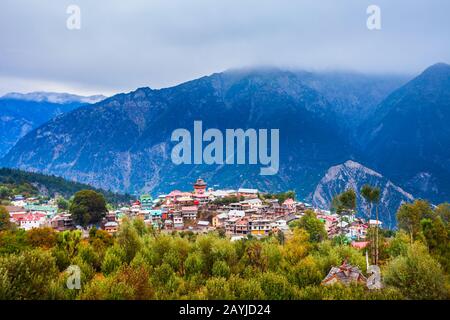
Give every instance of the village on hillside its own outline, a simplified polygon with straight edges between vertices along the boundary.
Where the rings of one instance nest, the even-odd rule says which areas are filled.
[[[290,233],[289,224],[303,216],[307,210],[311,210],[316,214],[317,218],[323,222],[329,238],[342,235],[355,247],[362,248],[367,245],[366,236],[369,226],[377,224],[376,220],[367,221],[352,214],[339,214],[313,207],[307,203],[288,197],[280,203],[278,198],[265,198],[263,194],[256,189],[242,188],[235,190],[216,190],[209,188],[204,180],[199,178],[194,184],[191,191],[184,191],[174,190],[167,194],[153,198],[147,194],[143,194],[135,201],[114,210],[109,211],[97,227],[113,235],[117,232],[124,217],[143,220],[146,225],[162,232],[185,231],[204,233],[216,230],[223,233],[233,241],[242,239],[250,235],[259,238],[276,233]],[[37,197],[29,198],[16,194],[7,208],[11,221],[17,224],[19,228],[27,230],[43,227],[50,227],[58,231],[80,229],[87,233],[81,226],[75,224],[68,212],[58,212],[57,199],[51,199],[44,204],[39,204]],[[383,222],[379,221],[377,226],[381,226]]]

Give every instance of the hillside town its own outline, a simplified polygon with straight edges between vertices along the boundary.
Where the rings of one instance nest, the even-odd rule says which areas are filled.
[[[289,224],[303,216],[307,210],[311,210],[316,214],[317,218],[323,222],[329,238],[339,235],[343,235],[356,247],[363,247],[367,244],[365,240],[368,227],[377,223],[374,219],[367,221],[357,217],[353,214],[341,215],[317,208],[307,203],[288,198],[280,203],[279,199],[266,199],[258,189],[240,188],[236,190],[216,190],[207,187],[207,183],[200,177],[193,185],[191,191],[174,190],[169,193],[154,198],[148,194],[142,194],[138,199],[131,203],[109,211],[97,227],[113,235],[117,232],[124,217],[143,220],[146,225],[162,232],[189,231],[200,233],[205,233],[216,230],[222,232],[233,241],[241,239],[250,235],[259,238],[280,232],[285,233],[290,232]],[[27,230],[42,227],[50,227],[58,231],[79,229],[83,230],[82,226],[75,225],[69,212],[59,211],[55,199],[51,199],[44,204],[39,204],[38,198],[27,198],[17,194],[6,208],[10,215],[10,219],[20,228]],[[379,221],[377,225],[381,226],[383,222]]]

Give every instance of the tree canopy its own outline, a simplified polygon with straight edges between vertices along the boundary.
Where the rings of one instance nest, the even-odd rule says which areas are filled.
[[[79,224],[85,226],[92,224],[95,224],[100,222],[107,212],[105,197],[101,194],[92,190],[81,190],[76,193],[73,199],[69,209],[70,212],[74,221]]]

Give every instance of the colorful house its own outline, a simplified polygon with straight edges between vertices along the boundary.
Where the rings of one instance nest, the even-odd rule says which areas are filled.
[[[151,209],[153,206],[153,198],[150,196],[152,195],[144,194],[142,196],[141,194],[139,201],[140,199],[140,204],[142,209]]]

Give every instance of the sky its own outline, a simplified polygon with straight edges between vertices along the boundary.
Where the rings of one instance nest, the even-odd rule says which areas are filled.
[[[75,93],[84,95],[95,94],[111,95],[120,92],[128,92],[139,87],[161,88],[171,86],[215,72],[244,67],[267,66],[289,69],[324,70],[347,70],[368,73],[390,73],[415,75],[436,62],[450,63],[450,0],[220,0],[38,0],[0,0],[0,95],[10,92],[50,91]],[[366,11],[369,5],[377,5],[381,11],[381,30],[368,30],[366,22],[369,16]],[[67,9],[71,4],[80,7],[80,29],[71,30],[67,28]]]

